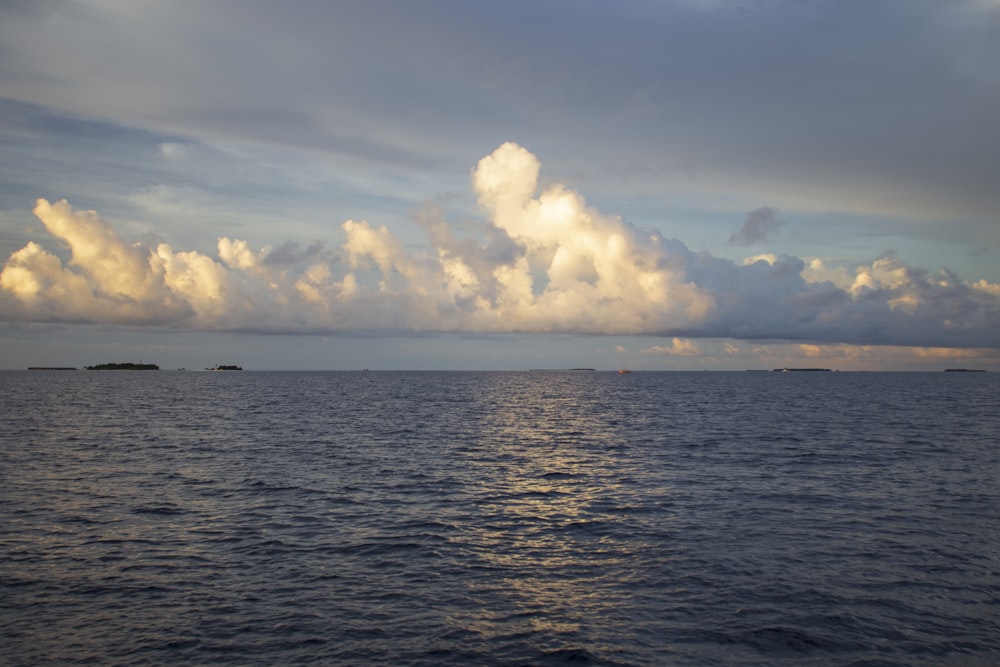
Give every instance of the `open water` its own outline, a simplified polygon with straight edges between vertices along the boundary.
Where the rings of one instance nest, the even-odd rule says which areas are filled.
[[[0,665],[196,665],[994,665],[1000,656],[1000,373],[908,373],[296,372],[0,372]]]

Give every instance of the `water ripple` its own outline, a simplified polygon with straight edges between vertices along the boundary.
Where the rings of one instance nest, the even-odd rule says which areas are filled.
[[[6,664],[662,665],[824,665],[993,664],[1000,656],[1000,541],[998,381],[990,374],[852,374],[602,373],[83,373],[0,373],[6,429],[0,433],[0,545],[0,635]]]

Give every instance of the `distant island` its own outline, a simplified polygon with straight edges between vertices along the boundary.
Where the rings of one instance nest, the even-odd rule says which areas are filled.
[[[138,363],[128,362],[121,363],[106,363],[89,366],[85,366],[86,370],[159,370],[159,366],[155,364]]]
[[[977,369],[955,368],[949,368],[944,370],[947,372],[987,372],[983,369]]]
[[[217,365],[209,370],[218,371],[241,371],[244,369],[237,365]]]

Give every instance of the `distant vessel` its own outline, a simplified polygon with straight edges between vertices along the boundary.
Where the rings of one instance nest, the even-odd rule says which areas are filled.
[[[618,372],[620,374],[627,374],[632,373],[632,371],[628,369],[622,368],[623,369],[619,369]]]
[[[244,369],[237,365],[217,365],[209,370],[216,371],[241,371]]]
[[[781,372],[804,371],[810,371],[831,372],[831,369],[827,368],[792,368],[786,367],[784,368],[779,368],[773,369],[773,372]]]

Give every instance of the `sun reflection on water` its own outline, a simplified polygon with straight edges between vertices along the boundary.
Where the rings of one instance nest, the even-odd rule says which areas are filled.
[[[586,638],[588,629],[629,608],[628,595],[621,583],[630,581],[629,570],[635,567],[635,545],[615,536],[629,534],[618,525],[631,520],[632,507],[621,478],[631,477],[627,435],[622,427],[627,416],[615,413],[603,396],[602,376],[594,376],[594,382],[581,382],[579,375],[544,374],[544,378],[527,374],[507,378],[497,394],[515,401],[491,403],[488,385],[476,399],[493,405],[479,428],[479,444],[471,453],[479,472],[478,507],[481,514],[471,537],[472,549],[481,568],[490,573],[488,598],[505,597],[508,607],[483,609],[474,630],[491,636],[525,632],[550,636],[554,647]],[[523,383],[512,392],[510,382]]]

